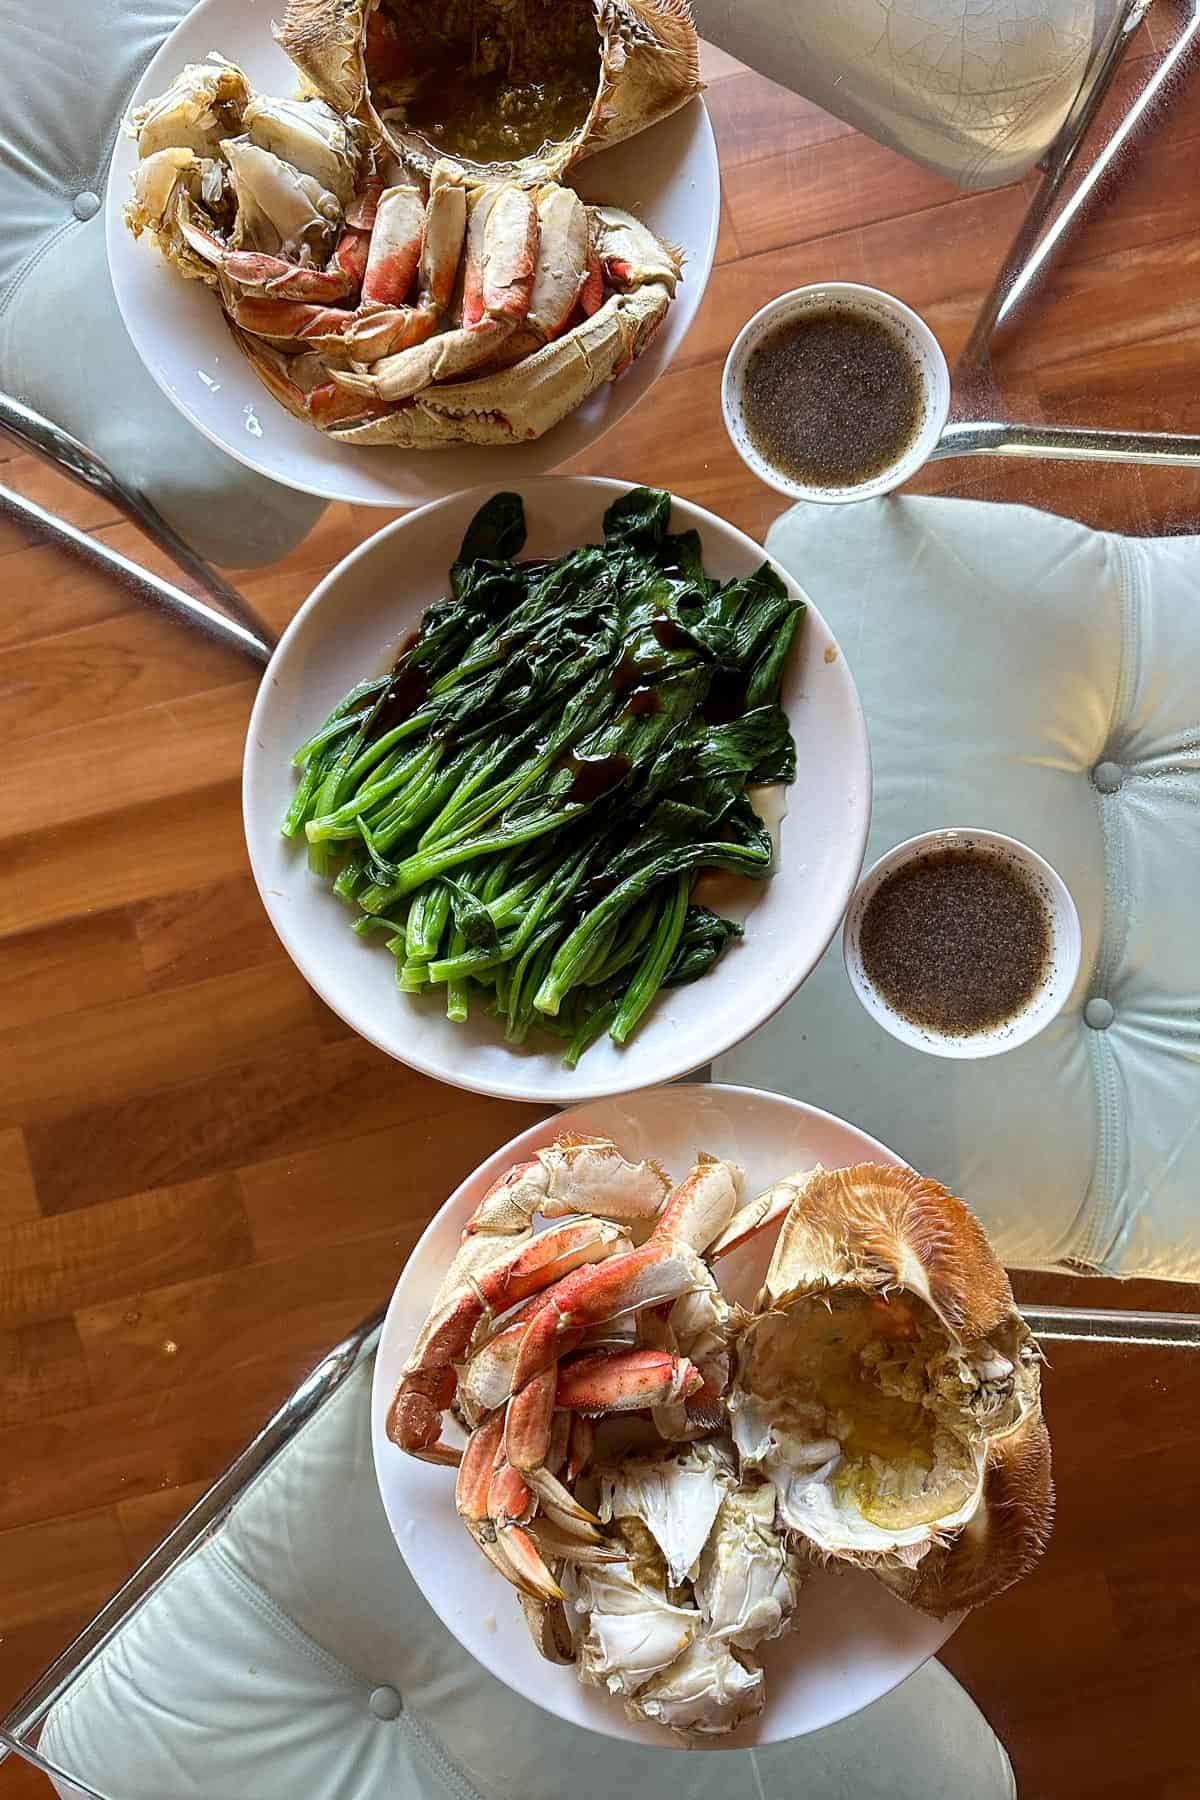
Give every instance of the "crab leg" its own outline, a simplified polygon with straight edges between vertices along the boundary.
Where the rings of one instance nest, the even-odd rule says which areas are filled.
[[[385,410],[339,388],[330,379],[328,368],[319,355],[309,349],[290,355],[240,329],[230,321],[230,331],[258,377],[277,400],[296,417],[308,420],[322,428],[353,419],[366,419]]]
[[[477,1326],[552,1284],[587,1261],[612,1257],[629,1244],[616,1225],[597,1219],[584,1219],[555,1227],[522,1244],[508,1256],[464,1280],[434,1312],[420,1332],[387,1418],[388,1435],[403,1449],[426,1460],[444,1462],[457,1460],[457,1453],[440,1441],[442,1412],[453,1401],[456,1385],[455,1363],[465,1357]]]
[[[736,1205],[742,1174],[732,1164],[702,1157],[673,1194],[645,1245],[608,1260],[603,1268],[578,1269],[555,1289],[526,1327],[511,1379],[514,1394],[580,1344],[586,1330],[618,1315],[663,1303],[707,1284],[712,1279],[698,1253],[726,1229]]]
[[[502,1452],[504,1417],[502,1413],[491,1417],[473,1434],[464,1453],[456,1482],[456,1508],[485,1556],[521,1592],[535,1599],[560,1601],[565,1597],[543,1560],[535,1543],[518,1520],[525,1515],[521,1502],[519,1478],[497,1485],[496,1461]],[[514,1504],[522,1510],[515,1514],[502,1513],[502,1523],[498,1526],[489,1511],[493,1493],[498,1511],[503,1504]]]
[[[591,1465],[595,1451],[596,1433],[593,1421],[584,1412],[573,1412],[570,1416],[566,1473],[567,1484],[572,1486]]]
[[[686,1358],[661,1350],[639,1349],[625,1352],[598,1352],[581,1356],[559,1370],[555,1404],[587,1414],[636,1410],[646,1407],[678,1404],[700,1390],[704,1379],[699,1369]]]
[[[362,287],[363,302],[385,306],[399,305],[406,296],[416,273],[424,235],[425,203],[419,190],[412,185],[387,188],[379,197],[370,238],[369,251]]]
[[[653,1349],[591,1353],[562,1369],[554,1365],[532,1379],[508,1403],[503,1443],[504,1461],[537,1496],[541,1509],[561,1531],[595,1543],[595,1516],[581,1505],[553,1471],[555,1426],[563,1408],[588,1413],[638,1410],[655,1405],[680,1403],[703,1383],[701,1373],[686,1359]]]
[[[526,1326],[555,1290],[549,1289],[536,1295],[511,1315],[497,1332],[481,1344],[460,1373],[458,1395],[469,1416],[481,1416],[503,1405],[512,1392],[513,1375]],[[584,1347],[632,1348],[637,1338],[637,1322],[630,1317],[606,1320],[587,1332],[581,1341]]]
[[[464,1230],[463,1238],[478,1233],[507,1235],[528,1228],[535,1213],[552,1219],[583,1211],[626,1223],[656,1219],[671,1185],[662,1168],[650,1158],[634,1164],[623,1158],[610,1138],[567,1133],[527,1161],[517,1164],[490,1186]]]
[[[238,292],[228,281],[222,284],[222,297],[231,320],[239,328],[274,344],[302,346],[310,344],[324,347],[333,341],[342,339],[354,316],[351,312],[325,305]]]
[[[527,316],[520,326],[488,360],[489,368],[510,367],[557,337],[567,328],[589,275],[590,231],[586,209],[574,190],[551,185],[540,190],[536,198],[539,227],[538,255]],[[600,265],[596,262],[597,281],[602,281]]]
[[[485,361],[527,318],[536,267],[539,228],[537,211],[531,196],[514,184],[502,184],[479,191],[472,204],[466,231],[466,258],[461,326],[374,362],[369,369],[353,372],[336,371],[335,379],[346,388],[392,403],[412,396],[431,383],[461,374]]]
[[[197,223],[182,203],[177,210],[178,230],[190,249],[216,270],[242,295],[269,300],[309,302],[327,304],[346,297],[351,292],[351,282],[342,269],[336,267],[324,269],[294,262],[280,256],[254,250],[231,250],[212,232]]]
[[[729,1224],[713,1241],[708,1251],[709,1259],[714,1261],[732,1252],[754,1236],[778,1224],[784,1218],[803,1187],[816,1170],[797,1172],[782,1179],[735,1211]]]
[[[393,188],[383,196],[372,234],[370,256],[363,286],[363,304],[346,337],[345,349],[358,362],[373,363],[428,339],[450,303],[466,230],[466,196],[461,187],[441,176],[435,167],[428,205],[417,212],[410,197],[416,195],[416,189]],[[412,306],[402,304],[416,268],[420,273],[418,298]]]
[[[346,276],[355,292],[361,291],[369,254],[371,236],[383,187],[382,178],[372,171],[346,211],[343,229],[334,250],[332,261]]]

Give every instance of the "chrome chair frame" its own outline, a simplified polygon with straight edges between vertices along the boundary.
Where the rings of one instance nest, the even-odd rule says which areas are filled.
[[[186,1513],[77,1636],[46,1669],[0,1721],[0,1767],[13,1754],[72,1785],[91,1800],[109,1800],[39,1755],[36,1734],[56,1702],[69,1690],[167,1576],[219,1527],[249,1485],[289,1444],[301,1428],[334,1396],[346,1380],[377,1350],[385,1313],[375,1312],[329,1352],[264,1425],[258,1434]],[[1083,1342],[1200,1351],[1200,1315],[1047,1306],[1022,1308],[1024,1317],[1040,1343]]]
[[[1043,179],[979,313],[954,373],[958,381],[967,382],[987,366],[996,337],[1028,302],[1049,262],[1083,214],[1124,150],[1130,145],[1154,103],[1166,94],[1188,62],[1200,33],[1200,0],[1184,0],[1184,18],[1179,35],[1076,186],[1068,191],[1068,183],[1084,144],[1135,33],[1155,0],[1126,0],[1094,55],[1088,72],[1064,124],[1039,165]],[[1061,208],[1049,225],[1050,216],[1066,192]]]

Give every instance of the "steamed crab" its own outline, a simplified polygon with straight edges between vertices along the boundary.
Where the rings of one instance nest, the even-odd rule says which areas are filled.
[[[241,70],[215,54],[183,70],[168,92],[132,115],[140,159],[125,219],[135,235],[147,232],[178,272],[216,288],[236,340],[269,391],[295,415],[352,443],[431,448],[462,442],[505,444],[538,438],[641,354],[665,315],[680,276],[680,259],[636,218],[613,207],[586,206],[573,191],[546,180],[530,188],[514,180],[477,177],[444,158],[413,180],[355,119],[343,117],[319,97],[280,101],[253,94]]]
[[[557,180],[579,159],[642,130],[678,109],[701,89],[698,39],[687,0],[289,0],[277,39],[313,87],[343,115],[362,119],[380,140],[425,174],[450,149],[469,168],[513,175],[526,182]],[[446,118],[440,131],[426,115],[432,97],[441,113],[446,73],[492,117],[494,141],[477,148],[466,136],[463,119]],[[547,112],[546,101],[551,83],[559,88],[559,104]]]
[[[1048,1532],[1051,1504],[1048,1442],[1040,1411],[1037,1352],[983,1232],[959,1201],[909,1170],[873,1167],[797,1173],[741,1205],[741,1170],[702,1154],[675,1190],[653,1160],[629,1163],[609,1139],[566,1135],[506,1173],[485,1193],[405,1366],[386,1428],[407,1453],[457,1466],[456,1507],[481,1550],[515,1587],[540,1650],[622,1697],[631,1713],[688,1735],[729,1732],[763,1705],[758,1644],[790,1627],[803,1574],[812,1561],[857,1562],[918,1607],[940,1615],[988,1599],[1032,1566]],[[778,1232],[764,1286],[751,1313],[721,1296],[711,1266],[753,1236]],[[640,1413],[653,1447],[613,1449],[612,1423],[598,1459],[593,1419]],[[469,1435],[462,1452],[443,1435],[451,1411]]]

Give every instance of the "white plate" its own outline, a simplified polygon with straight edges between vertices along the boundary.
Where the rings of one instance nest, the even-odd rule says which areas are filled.
[[[273,926],[308,982],[347,1023],[386,1052],[450,1084],[516,1099],[564,1103],[650,1086],[696,1069],[754,1030],[778,1008],[809,974],[836,930],[860,870],[869,822],[871,782],[866,729],[853,680],[820,614],[811,605],[781,693],[797,744],[799,777],[787,794],[777,871],[768,882],[705,877],[713,904],[745,923],[746,934],[700,982],[661,995],[623,1050],[604,1037],[587,1052],[574,1072],[563,1067],[561,1042],[549,1038],[513,1048],[479,1007],[466,1024],[450,1023],[436,999],[399,994],[386,948],[349,930],[349,911],[307,867],[302,845],[282,838],[278,827],[297,782],[289,757],[357,681],[383,667],[428,604],[445,596],[448,570],[470,519],[492,488],[455,496],[391,523],[339,564],[314,591],[285,633],[264,676],[249,725],[243,783],[244,822],[253,872]],[[520,484],[529,532],[526,555],[556,555],[600,536],[603,511],[629,484],[599,478],[551,477]],[[707,570],[723,579],[750,573],[765,560],[760,546],[701,508],[675,500],[672,529],[698,528]]]
[[[135,143],[122,131],[116,140],[106,192],[106,241],[117,303],[135,348],[153,378],[184,415],[216,445],[265,476],[328,499],[396,508],[418,505],[478,483],[512,484],[556,467],[594,444],[646,393],[677,351],[702,298],[715,251],[720,199],[716,145],[706,110],[698,97],[680,112],[632,140],[587,159],[572,178],[585,199],[626,207],[686,254],[684,278],[663,325],[642,358],[617,382],[606,385],[560,426],[535,443],[504,449],[461,448],[426,452],[342,446],[290,415],[263,387],[233,342],[212,291],[171,271],[146,238],[135,242],[121,218],[137,159]],[[148,66],[128,106],[162,93],[183,66],[217,50],[241,66],[257,90],[278,96],[293,93],[300,75],[270,35],[270,9],[264,0],[202,0],[171,34]]]
[[[799,1102],[751,1089],[707,1084],[658,1089],[572,1109],[529,1130],[495,1153],[451,1196],[429,1225],[407,1262],[390,1302],[374,1370],[371,1434],[377,1478],[388,1522],[415,1581],[448,1630],[497,1678],[562,1719],[625,1740],[671,1747],[672,1735],[628,1720],[619,1702],[579,1683],[574,1670],[545,1663],[534,1650],[516,1600],[500,1575],[485,1563],[454,1513],[453,1472],[409,1458],[387,1439],[384,1420],[405,1359],[458,1243],[460,1231],[489,1184],[513,1163],[568,1129],[609,1133],[630,1159],[656,1155],[678,1180],[700,1149],[738,1162],[746,1171],[745,1194],[750,1197],[784,1174],[819,1162],[835,1168],[863,1160],[897,1163],[901,1159],[855,1127]],[[824,1570],[814,1575],[801,1592],[797,1630],[761,1649],[766,1675],[766,1703],[760,1719],[708,1747],[719,1749],[786,1740],[834,1723],[884,1695],[939,1650],[959,1620],[936,1621],[910,1609],[864,1572]],[[732,1296],[749,1304],[765,1269],[770,1242],[750,1244],[720,1265],[721,1286]]]

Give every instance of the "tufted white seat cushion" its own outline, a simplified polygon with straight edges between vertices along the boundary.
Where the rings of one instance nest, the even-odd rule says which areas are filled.
[[[858,1716],[810,1737],[762,1751],[693,1752],[632,1747],[562,1723],[509,1692],[461,1650],[419,1596],[388,1530],[370,1467],[368,1363],[356,1372],[252,1485],[225,1524],[172,1573],[49,1716],[39,1748],[52,1762],[122,1800],[356,1800],[385,1795],[412,1800],[609,1800],[612,1795],[695,1800],[1012,1800],[1015,1790],[1007,1755],[968,1696],[935,1661]],[[481,1598],[493,1576],[480,1562]]]
[[[854,672],[870,728],[875,802],[867,862],[910,835],[949,824],[996,829],[1028,842],[1056,867],[1074,894],[1084,931],[1080,979],[1066,1012],[1034,1042],[992,1060],[952,1062],[932,1058],[890,1039],[857,1004],[844,973],[839,939],[792,1002],[749,1041],[716,1064],[716,1077],[778,1089],[848,1117],[972,1202],[1008,1263],[1200,1281],[1200,931],[1200,539],[1127,540],[1029,509],[932,498],[890,499],[847,507],[797,506],[776,522],[766,541],[825,614]]]
[[[0,387],[61,424],[104,458],[124,483],[146,494],[200,553],[227,566],[269,563],[285,555],[318,516],[322,504],[255,475],[215,448],[177,413],[145,372],[124,331],[108,276],[101,203],[112,145],[138,74],[190,4],[184,0],[40,0],[4,7],[4,101],[0,124]]]

